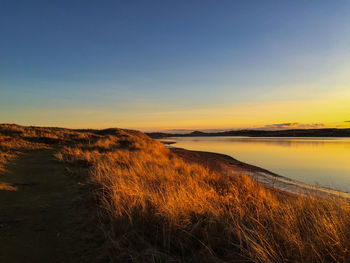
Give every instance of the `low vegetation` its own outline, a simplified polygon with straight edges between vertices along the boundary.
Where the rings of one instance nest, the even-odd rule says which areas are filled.
[[[244,174],[226,173],[210,170],[198,164],[185,162],[160,143],[139,132],[119,129],[75,131],[70,130],[43,128],[22,128],[22,133],[15,137],[24,141],[39,137],[35,144],[61,148],[56,157],[67,165],[72,176],[83,182],[92,191],[86,191],[84,195],[93,195],[95,209],[90,210],[99,218],[100,229],[104,232],[105,241],[100,247],[107,248],[105,257],[114,262],[348,262],[350,251],[350,205],[348,201],[339,197],[286,195],[257,183]],[[2,136],[12,136],[7,134],[0,128]]]
[[[33,150],[48,147],[44,144],[24,139],[25,135],[18,129],[24,130],[24,128],[16,125],[0,125],[0,172],[4,171],[5,166],[8,162],[16,157],[20,154],[24,152],[29,150]]]

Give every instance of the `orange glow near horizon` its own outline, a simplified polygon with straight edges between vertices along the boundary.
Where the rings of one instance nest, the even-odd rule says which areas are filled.
[[[268,129],[283,128],[350,128],[350,96],[350,92],[344,92],[342,93],[329,95],[320,99],[300,101],[268,101],[245,103],[241,103],[230,106],[221,106],[201,107],[190,109],[182,109],[176,110],[168,109],[164,105],[163,110],[151,111],[153,110],[128,111],[122,112],[111,109],[101,109],[97,110],[80,108],[76,109],[45,110],[35,109],[24,112],[12,112],[7,121],[2,119],[2,122],[16,123],[24,125],[47,126],[57,126],[71,128],[108,128],[113,127],[135,129],[145,131],[159,131],[173,129],[186,129],[193,130],[216,129],[235,129],[264,128]],[[289,124],[284,127],[285,123]]]
[[[127,127],[139,128],[147,130],[158,129],[228,129],[261,128],[274,129],[273,124],[277,124],[290,123],[290,125],[282,128],[350,128],[350,122],[346,122],[350,119],[350,96],[331,100],[305,101],[279,102],[248,104],[248,103],[230,107],[217,107],[202,109],[188,110],[159,113],[153,113],[152,116],[142,115],[143,123],[136,125],[131,120],[125,123]]]

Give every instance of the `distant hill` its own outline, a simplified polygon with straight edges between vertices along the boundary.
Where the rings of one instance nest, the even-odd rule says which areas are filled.
[[[235,130],[220,132],[209,132],[193,131],[192,133],[184,134],[160,133],[162,132],[145,133],[153,138],[176,137],[192,137],[215,136],[237,136],[260,137],[350,137],[350,129],[345,129],[327,128],[325,129],[300,129],[278,130]]]

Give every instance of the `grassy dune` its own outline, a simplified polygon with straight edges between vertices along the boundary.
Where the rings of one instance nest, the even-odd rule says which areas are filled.
[[[0,134],[30,143],[38,147],[60,147],[60,152],[56,155],[58,159],[66,164],[73,176],[88,186],[89,191],[85,191],[82,195],[93,196],[95,201],[91,210],[99,219],[99,228],[103,231],[105,239],[101,247],[109,260],[115,262],[284,262],[349,262],[350,244],[350,205],[348,201],[339,197],[285,195],[280,192],[269,189],[240,173],[226,174],[211,170],[199,165],[185,162],[160,143],[139,132],[119,129],[80,131],[46,128],[28,128],[16,126],[1,127]],[[7,148],[1,148],[5,153]]]

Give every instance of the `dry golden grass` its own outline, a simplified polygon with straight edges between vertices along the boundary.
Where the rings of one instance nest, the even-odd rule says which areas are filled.
[[[16,191],[18,190],[17,187],[13,186],[10,184],[2,182],[0,182],[0,191]]]
[[[0,124],[0,133],[4,136],[10,136],[13,138],[27,140],[25,141],[33,143],[54,144],[52,145],[59,144],[65,144],[69,142],[77,142],[86,140],[93,135],[89,133],[79,132],[72,130],[62,128],[42,127],[33,127],[21,126],[13,124]]]
[[[111,260],[118,262],[229,262],[235,261],[270,262],[348,262],[350,250],[350,206],[348,201],[340,198],[321,196],[291,196],[271,191],[244,175],[212,172],[199,165],[186,163],[172,154],[161,144],[139,133],[118,130],[118,135],[102,137],[92,142],[64,148],[58,156],[61,160],[79,167],[83,166],[89,169],[89,181],[94,187],[97,199],[101,209],[101,222],[109,243]]]
[[[0,171],[4,171],[6,163],[15,158],[22,153],[27,151],[41,149],[45,149],[54,146],[64,145],[81,142],[87,142],[89,139],[94,137],[94,134],[78,132],[66,129],[58,128],[34,127],[28,127],[11,124],[0,124]]]
[[[45,145],[41,145],[37,143],[32,143],[19,138],[14,138],[9,136],[5,136],[1,134],[0,135],[0,171],[3,171],[6,164],[20,154],[21,152],[29,150],[37,149],[45,147]]]
[[[26,151],[48,147],[62,147],[57,157],[69,167],[87,187],[81,198],[87,201],[93,192],[96,202],[91,210],[91,216],[98,210],[101,228],[104,232],[109,259],[114,262],[289,262],[350,262],[350,205],[348,201],[339,197],[328,197],[324,195],[296,196],[284,194],[267,188],[242,174],[213,172],[197,164],[190,164],[183,161],[159,143],[139,132],[119,129],[77,131],[55,128],[24,127],[15,125],[0,125],[0,167],[19,154]],[[1,184],[0,189],[7,190],[15,190],[11,185]]]

